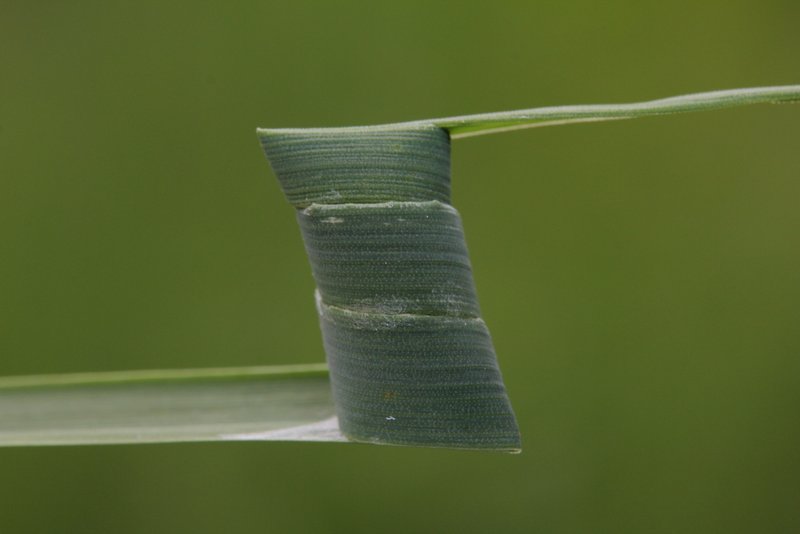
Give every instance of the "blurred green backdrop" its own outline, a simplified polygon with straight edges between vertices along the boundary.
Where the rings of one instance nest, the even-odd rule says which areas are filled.
[[[0,450],[0,532],[549,532],[791,532],[800,530],[800,251],[796,245],[800,226],[800,106],[764,106],[731,111],[537,130],[459,141],[454,146],[454,202],[463,214],[481,300],[523,432],[522,456],[351,445],[241,443]],[[0,374],[317,362],[324,358],[312,298],[313,283],[296,224],[255,139],[255,126],[327,126],[385,122],[547,105],[633,101],[703,90],[800,82],[800,4],[787,0],[728,0],[656,2],[203,2],[1,1],[0,10]]]

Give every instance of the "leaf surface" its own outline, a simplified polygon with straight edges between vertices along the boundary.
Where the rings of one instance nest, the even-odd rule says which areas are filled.
[[[93,373],[0,378],[0,446],[178,442],[195,441],[267,440],[288,441],[346,441],[338,430],[326,366],[322,364],[291,366]]]

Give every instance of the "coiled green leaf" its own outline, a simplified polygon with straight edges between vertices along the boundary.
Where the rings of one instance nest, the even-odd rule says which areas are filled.
[[[260,130],[261,142],[290,202],[298,209],[298,219],[318,289],[318,307],[339,425],[346,436],[357,441],[396,444],[508,450],[520,449],[519,430],[502,380],[488,329],[481,318],[460,218],[449,202],[450,145],[448,132],[432,125],[394,127],[299,130]]]
[[[318,288],[317,303],[333,388],[332,400],[325,365],[170,371],[166,370],[0,378],[0,446],[228,440],[295,440],[344,441],[339,426],[350,439],[369,442],[508,450],[519,449],[519,435],[485,324],[481,320],[459,215],[450,205],[450,139],[548,125],[623,119],[763,103],[800,102],[800,85],[708,92],[629,104],[563,106],[435,119],[372,127],[259,131],[263,146],[289,200],[295,206]]]

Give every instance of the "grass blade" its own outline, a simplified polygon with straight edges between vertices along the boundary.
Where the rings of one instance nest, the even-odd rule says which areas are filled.
[[[512,111],[461,116],[429,120],[419,122],[436,125],[449,131],[452,138],[459,138],[527,128],[565,124],[626,119],[657,115],[719,109],[751,104],[770,103],[787,103],[800,101],[800,85],[736,89],[692,94],[636,103],[601,105],[581,105],[546,107]]]
[[[262,440],[293,441],[346,441],[338,430],[326,366],[321,364],[291,366],[93,373],[0,378],[0,446],[178,442],[199,441]]]

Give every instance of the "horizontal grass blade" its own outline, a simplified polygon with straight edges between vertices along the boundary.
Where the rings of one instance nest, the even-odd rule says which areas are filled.
[[[93,373],[0,378],[0,446],[56,445],[253,440],[295,441],[346,441],[338,429],[326,365],[319,365]]]
[[[636,103],[601,105],[578,105],[537,108],[513,111],[461,116],[428,120],[418,122],[435,125],[449,131],[452,138],[459,138],[527,128],[585,122],[606,121],[667,114],[719,109],[750,104],[771,103],[787,103],[800,101],[800,85],[736,89],[692,94]]]

